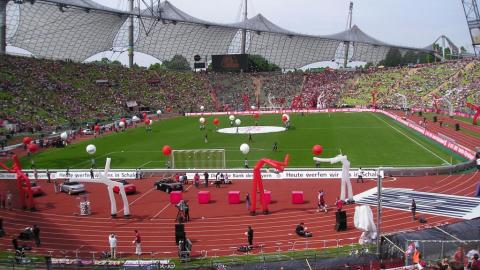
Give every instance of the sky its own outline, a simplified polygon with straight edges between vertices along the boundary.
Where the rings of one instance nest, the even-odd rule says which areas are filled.
[[[368,34],[381,40],[392,44],[419,47],[424,47],[430,44],[442,34],[446,35],[458,46],[470,47],[471,42],[461,0],[353,0],[354,5],[353,16],[353,23],[356,24]],[[281,27],[301,33],[322,35],[334,33],[346,30],[349,0],[248,0],[248,11],[249,17],[261,13],[270,20]],[[234,22],[240,19],[240,10],[243,0],[169,0],[172,4],[194,17],[215,22]],[[99,3],[113,8],[126,9],[128,0],[93,0]],[[143,0],[149,4],[151,0]]]
[[[470,37],[461,1],[457,0],[352,0],[354,4],[353,15],[353,24],[357,25],[367,34],[377,39],[394,45],[414,47],[425,47],[434,42],[440,35],[447,35],[458,47],[463,46],[472,52]],[[322,35],[335,33],[346,30],[349,0],[248,0],[248,10],[249,18],[261,13],[272,22],[286,29],[305,34]],[[240,9],[244,0],[169,0],[172,4],[187,13],[195,17],[213,22],[226,23],[239,21],[241,17]],[[93,0],[108,7],[126,10],[128,6],[128,0]],[[145,65],[153,60],[150,57],[136,55],[136,62]],[[136,2],[157,2],[157,0],[133,0]],[[118,59],[124,62],[125,55],[121,55]]]

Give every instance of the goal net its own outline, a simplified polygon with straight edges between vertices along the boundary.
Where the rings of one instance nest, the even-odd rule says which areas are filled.
[[[225,157],[225,149],[191,149],[189,150],[172,150],[172,168],[189,169],[196,169],[219,168],[226,168]]]

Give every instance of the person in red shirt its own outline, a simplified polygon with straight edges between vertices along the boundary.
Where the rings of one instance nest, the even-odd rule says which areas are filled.
[[[140,255],[142,254],[141,249],[141,237],[138,231],[136,230],[134,230],[135,234],[135,238],[133,242],[135,245],[135,255]]]
[[[200,177],[198,173],[198,171],[194,176],[194,184],[197,189],[199,186]]]
[[[342,211],[343,205],[343,201],[341,200],[337,197],[337,199],[335,203],[336,207],[337,207],[337,211]]]

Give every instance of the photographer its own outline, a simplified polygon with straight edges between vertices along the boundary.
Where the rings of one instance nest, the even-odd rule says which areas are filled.
[[[177,216],[176,220],[180,223],[187,221],[187,213],[188,215],[188,220],[189,218],[189,213],[188,206],[184,200],[182,200],[176,205],[175,206],[178,210]]]
[[[295,230],[297,235],[299,236],[306,237],[311,237],[312,235],[312,233],[307,230],[307,227],[305,227],[303,222],[301,222],[301,223],[297,225]]]

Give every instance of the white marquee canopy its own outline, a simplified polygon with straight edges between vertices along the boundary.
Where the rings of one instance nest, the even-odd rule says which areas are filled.
[[[411,48],[392,45],[378,40],[366,34],[356,25],[345,31],[330,35],[307,35],[290,31],[276,25],[260,14],[240,23],[224,24],[206,21],[194,17],[180,10],[165,0],[161,5],[134,12],[135,35],[134,46],[135,50],[155,57],[162,61],[171,59],[175,54],[181,54],[193,64],[193,56],[197,54],[201,56],[219,54],[240,53],[240,30],[247,30],[246,53],[261,55],[282,68],[299,68],[312,63],[333,60],[339,50],[343,50],[345,41],[350,43],[350,60],[377,63],[384,59],[389,49],[393,47],[398,48],[403,53],[409,50],[427,52],[433,52],[433,45],[423,48]],[[127,19],[131,14],[126,12],[109,8],[89,0],[44,0],[26,1],[9,1],[7,5],[7,44],[30,51],[36,57],[56,59],[70,59],[74,61],[83,61],[96,53],[127,47]]]

